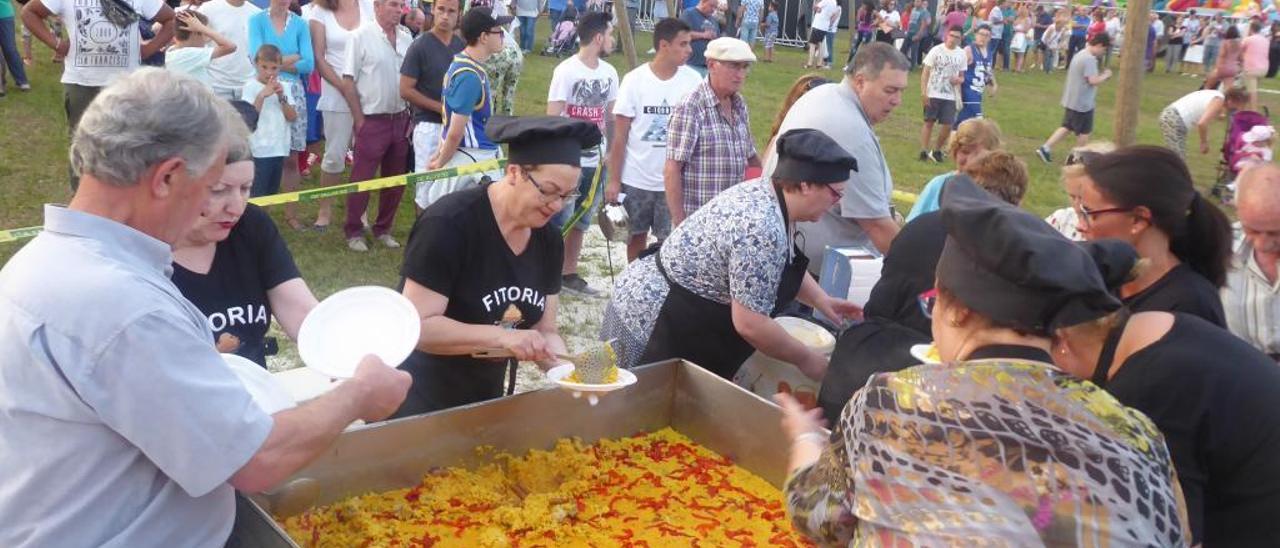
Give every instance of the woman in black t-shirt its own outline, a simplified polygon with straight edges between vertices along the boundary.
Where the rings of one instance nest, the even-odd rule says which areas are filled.
[[[1224,284],[1231,253],[1231,230],[1229,220],[1217,207],[1201,197],[1192,185],[1192,177],[1182,159],[1165,147],[1133,145],[1107,154],[1082,154],[1083,174],[1079,176],[1080,197],[1074,205],[1078,215],[1078,232],[1085,240],[1118,239],[1133,245],[1148,264],[1137,278],[1120,287],[1119,294],[1132,312],[1165,311],[1191,313],[1225,329],[1225,318],[1218,291]]]
[[[421,212],[409,236],[402,268],[402,291],[423,317],[419,347],[400,367],[413,375],[413,385],[396,418],[502,397],[504,374],[513,364],[507,359],[475,358],[472,354],[491,349],[504,350],[517,360],[534,361],[545,368],[555,364],[554,354],[567,351],[557,331],[556,317],[563,250],[562,236],[547,223],[567,202],[576,199],[581,149],[600,143],[600,131],[590,123],[559,117],[514,118],[494,117],[485,129],[493,141],[509,143],[509,163],[500,181],[446,195]]]
[[[1280,370],[1270,358],[1225,330],[1190,314],[1146,312],[1063,329],[1055,336],[1053,358],[1059,366],[1077,376],[1091,379],[1126,405],[1145,413],[1164,434],[1185,497],[1194,543],[1209,546],[1280,546],[1280,455]]]
[[[318,302],[302,278],[284,241],[270,217],[261,209],[247,202],[252,185],[254,168],[246,140],[230,147],[224,174],[210,190],[209,208],[175,246],[172,280],[181,292],[205,314],[220,352],[238,354],[266,367],[266,334],[273,315],[287,336],[295,340],[304,318]]]

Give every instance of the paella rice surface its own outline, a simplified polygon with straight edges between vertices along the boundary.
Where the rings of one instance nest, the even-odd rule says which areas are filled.
[[[499,452],[477,469],[450,468],[429,473],[413,488],[359,496],[280,520],[291,537],[302,546],[665,546],[806,546],[810,544],[794,532],[782,507],[780,492],[767,482],[667,427],[657,432],[587,445],[575,439],[561,439],[551,451],[533,450],[522,458]]]

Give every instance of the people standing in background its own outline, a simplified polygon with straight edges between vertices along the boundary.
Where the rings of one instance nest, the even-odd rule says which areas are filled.
[[[877,24],[876,41],[882,42],[893,45],[897,34],[901,32],[901,16],[895,4],[894,0],[884,0],[877,14],[876,26]]]
[[[351,171],[351,183],[373,179],[377,175],[388,177],[407,173],[411,119],[407,103],[401,98],[399,90],[399,73],[412,39],[409,31],[398,23],[404,6],[403,0],[374,0],[374,21],[366,21],[350,36],[341,74],[360,102],[352,110],[354,122],[354,159]],[[400,248],[391,232],[405,186],[396,186],[380,190],[377,217],[371,228],[373,238],[388,248]],[[364,217],[370,198],[370,192],[356,192],[347,196],[344,231],[349,249],[360,252],[369,250],[364,240]]]
[[[210,84],[209,67],[213,60],[236,52],[237,46],[221,35],[207,26],[207,18],[196,10],[183,10],[176,15],[179,24],[175,34],[175,42],[166,52],[165,69],[190,76],[208,85]],[[216,45],[210,47],[210,42]]]
[[[664,186],[673,228],[677,226],[696,210],[726,189],[743,181],[746,168],[762,166],[751,134],[747,104],[741,92],[756,57],[750,48],[739,39],[726,37],[715,40],[707,49],[707,57],[710,61],[707,78],[676,105],[668,122],[666,160],[664,167]]]
[[[1226,284],[1221,290],[1223,305],[1228,327],[1236,335],[1275,360],[1280,359],[1280,296],[1277,289],[1280,264],[1280,168],[1272,164],[1265,164],[1245,171],[1239,178],[1235,200],[1235,205],[1244,237],[1233,257]]]
[[[985,24],[988,28],[990,35],[988,45],[990,54],[993,59],[1001,52],[1006,21],[1002,6],[1008,0],[998,0],[996,4],[992,6],[987,15],[987,19]],[[980,24],[972,31],[975,36],[984,24]],[[1007,59],[1005,62],[1007,67]]]
[[[442,113],[443,79],[454,57],[466,47],[465,42],[455,34],[459,15],[459,0],[435,0],[432,6],[433,25],[429,31],[420,35],[410,46],[400,70],[400,94],[414,110],[415,122],[411,142],[415,158],[413,168],[415,172],[427,171],[429,162],[440,144],[443,124]],[[424,202],[429,184],[418,184],[415,189],[415,204]]]
[[[501,115],[513,115],[516,92],[523,66],[523,54],[511,26],[519,23],[513,19],[512,22],[503,26],[503,49],[485,61],[484,66],[489,76],[494,102],[494,113]],[[495,17],[509,17],[511,13],[503,0],[493,2],[493,13]]]
[[[1109,36],[1104,33],[1097,36],[1070,61],[1061,103],[1064,109],[1064,116],[1061,126],[1054,131],[1046,142],[1035,150],[1038,157],[1046,163],[1052,163],[1051,150],[1054,144],[1071,133],[1076,135],[1076,148],[1086,144],[1093,129],[1094,110],[1096,105],[1097,87],[1110,78],[1113,73],[1108,69],[1098,72],[1098,60],[1111,45]]]
[[[773,0],[769,0],[767,4],[768,13],[765,17],[763,25],[765,56],[764,62],[773,63],[774,45],[779,32],[780,25],[777,2]]]
[[[873,0],[862,0],[855,14],[855,21],[854,32],[851,32],[851,46],[849,55],[845,65],[850,64],[858,48],[862,45],[872,41],[874,34],[874,24],[876,17],[876,8]]]
[[[966,120],[983,117],[982,103],[984,94],[988,91],[994,96],[997,92],[997,84],[994,72],[994,60],[997,50],[991,43],[992,29],[982,24],[975,33],[973,43],[964,49],[967,64],[963,76],[960,92],[961,108],[955,119],[954,127],[957,127]]]
[[[13,77],[18,88],[23,91],[29,91],[30,85],[25,70],[23,59],[19,54],[16,41],[15,12],[11,0],[0,0],[0,57],[4,62],[5,66],[0,66],[0,97],[5,96],[5,72],[6,68]]]
[[[689,58],[688,64],[701,75],[706,76],[708,72],[708,65],[706,61],[705,52],[710,41],[719,38],[721,31],[720,24],[715,15],[717,0],[698,0],[697,4],[692,7],[685,9],[680,18],[691,27],[692,53]]]
[[[254,77],[256,73],[253,58],[257,53],[249,49],[248,29],[250,17],[262,11],[261,9],[246,0],[211,0],[200,7],[199,12],[208,19],[208,26],[225,37],[236,46],[238,54],[219,57],[213,60],[208,66],[209,82],[215,94],[227,100],[239,99],[243,84]]]
[[[1026,6],[1019,6],[1013,27],[1013,34],[1011,38],[1010,49],[1014,58],[1013,71],[1019,73],[1023,72],[1028,49],[1032,47],[1032,38],[1033,22]]]
[[[1187,31],[1183,17],[1179,16],[1169,25],[1168,42],[1168,46],[1166,49],[1166,62],[1165,73],[1169,73],[1174,72],[1175,62],[1178,67],[1178,72],[1181,72],[1184,47],[1186,41]]]
[[[522,51],[525,54],[531,53],[535,46],[536,24],[540,10],[541,4],[540,0],[516,0],[515,5],[515,12],[519,25],[519,44]]]
[[[446,72],[443,82],[443,122],[441,143],[428,163],[429,170],[497,159],[502,150],[487,136],[485,127],[492,113],[492,97],[488,77],[481,63],[503,49],[502,25],[510,21],[506,18],[494,18],[489,8],[471,8],[462,18],[460,28],[466,47],[453,60]],[[441,197],[455,191],[479,185],[485,176],[500,176],[499,169],[486,173],[464,175],[426,185],[426,192],[417,192],[417,206],[424,210]]]
[[[302,77],[315,69],[314,51],[308,25],[300,16],[290,11],[290,0],[272,0],[268,9],[257,13],[249,18],[249,48],[256,53],[263,45],[270,44],[280,50],[282,57],[278,80],[283,87],[288,103],[300,109],[306,102]],[[290,153],[283,166],[281,181],[281,189],[286,192],[296,191],[300,186],[301,175],[298,165],[297,156],[306,149],[307,131],[307,116],[298,116],[289,125]],[[285,205],[285,220],[294,229],[302,228],[302,224],[297,218],[297,210],[295,202]]]
[[[650,233],[660,242],[670,234],[671,223],[662,174],[665,162],[668,123],[674,106],[701,83],[701,77],[684,63],[690,52],[689,28],[682,20],[668,18],[659,21],[654,28],[654,48],[656,53],[652,61],[636,68],[623,77],[614,109],[615,120],[614,141],[609,153],[608,180],[605,196],[607,203],[618,203],[620,193],[626,193],[622,203],[628,214],[631,232],[627,245],[628,262],[634,261],[647,246]]]
[[[556,27],[561,21],[565,14],[566,9],[569,4],[568,0],[546,0],[546,6],[550,28],[550,32],[554,33]]]
[[[911,11],[904,41],[901,50],[913,69],[919,63],[922,53],[922,46],[927,46],[927,38],[930,34],[933,19],[929,12],[927,0],[915,0],[914,7]],[[852,59],[854,52],[850,52],[850,60]]]
[[[102,3],[111,0],[86,0],[82,2],[67,0],[32,0],[25,5],[22,12],[22,24],[38,39],[54,51],[55,58],[65,58],[61,79],[64,90],[63,104],[67,118],[68,134],[73,135],[82,114],[96,96],[107,84],[139,67],[142,59],[155,54],[168,45],[174,34],[175,22],[173,10],[160,0],[141,0],[132,8],[142,19],[129,17],[107,18]],[[64,24],[74,29],[94,29],[94,33],[72,31],[66,41],[54,34],[43,22],[54,15]],[[162,26],[155,37],[144,42],[137,28],[146,21]],[[70,188],[75,191],[80,179],[69,167],[68,172]]]
[[[829,23],[826,32],[825,38],[826,54],[823,61],[824,66],[828,69],[830,68],[834,54],[834,48],[835,38],[839,29],[839,23],[843,16],[843,0],[835,0],[834,5],[831,9],[831,14],[828,19]]]
[[[941,151],[954,125],[960,98],[960,87],[963,82],[966,63],[966,53],[959,45],[962,39],[962,31],[958,28],[949,28],[943,43],[933,47],[925,57],[920,81],[923,110],[923,124],[921,129],[919,161],[945,162],[945,154]],[[935,146],[930,150],[931,137],[936,122],[941,125]]]
[[[1071,28],[1068,41],[1067,50],[1067,59],[1072,59],[1078,51],[1084,48],[1087,41],[1087,31],[1091,21],[1084,7],[1076,7],[1071,17]]]
[[[603,58],[612,53],[614,47],[613,26],[610,13],[590,12],[582,17],[578,28],[579,50],[577,54],[561,62],[553,71],[547,98],[546,115],[568,117],[592,123],[605,135],[612,134],[615,102],[618,96],[619,78],[615,68]],[[581,296],[595,296],[600,292],[591,286],[577,272],[584,237],[603,199],[604,183],[609,178],[602,160],[609,149],[608,141],[602,138],[600,146],[582,151],[576,201],[565,204],[550,223],[564,233],[564,252],[562,272],[562,289]]]
[[[279,79],[282,56],[278,48],[267,43],[261,47],[253,59],[258,74],[245,83],[238,94],[251,104],[257,112],[257,120],[249,141],[253,164],[253,175],[250,195],[254,197],[278,194],[281,181],[283,165],[290,152],[290,125],[298,115],[298,108],[291,104]]]
[[[753,47],[756,40],[761,23],[762,12],[764,11],[764,0],[742,0],[739,7],[738,19],[740,23],[738,38],[744,41]]]
[[[1245,86],[1250,95],[1249,110],[1259,110],[1258,103],[1258,87],[1259,79],[1265,76],[1268,69],[1269,62],[1270,40],[1262,33],[1263,27],[1260,20],[1252,20],[1249,25],[1249,34],[1242,42],[1243,78]]]
[[[1206,89],[1216,89],[1221,83],[1229,87],[1234,85],[1235,78],[1241,73],[1243,64],[1242,51],[1242,42],[1238,28],[1234,25],[1227,25],[1222,37],[1214,72],[1210,73],[1202,87]]]
[[[1118,48],[1123,44],[1123,23],[1120,18],[1119,11],[1115,9],[1108,9],[1105,21],[1104,31],[1110,36]],[[1103,68],[1109,67],[1112,52],[1109,48],[1103,59]]]
[[[1266,75],[1267,78],[1274,78],[1280,68],[1280,21],[1271,23],[1269,35],[1269,42],[1268,69]]]
[[[822,66],[826,64],[823,51],[835,12],[838,7],[837,0],[821,0],[813,5],[814,12],[808,38],[808,57],[804,68],[830,68]]]
[[[1220,14],[1215,13],[1210,21],[1205,24],[1201,31],[1202,39],[1204,44],[1203,65],[1203,72],[1206,78],[1211,77],[1214,73],[1219,54],[1224,32]]]
[[[1035,6],[1034,25],[1034,41],[1036,49],[1036,60],[1032,67],[1033,71],[1036,67],[1043,67],[1046,73],[1051,71],[1050,67],[1052,63],[1047,62],[1051,52],[1056,52],[1056,46],[1057,44],[1056,37],[1053,43],[1054,48],[1048,48],[1044,37],[1054,25],[1054,18],[1051,10],[1047,9],[1042,5]]]

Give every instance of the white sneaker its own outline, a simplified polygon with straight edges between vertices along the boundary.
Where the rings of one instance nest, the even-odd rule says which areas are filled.
[[[351,238],[347,240],[347,246],[350,250],[358,252],[368,252],[368,247],[366,243],[363,238],[357,238]]]
[[[392,249],[400,248],[401,247],[400,243],[393,238],[390,234],[385,234],[376,237],[376,240],[383,244],[386,247]]]

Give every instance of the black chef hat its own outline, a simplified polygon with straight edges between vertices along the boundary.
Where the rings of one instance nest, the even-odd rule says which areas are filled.
[[[948,236],[938,265],[937,280],[967,306],[997,323],[1045,337],[1055,330],[1100,318],[1119,309],[1122,305],[1108,290],[1095,256],[1114,274],[1127,257],[1123,242],[1094,245],[1089,251],[1064,237],[1042,220],[1000,200],[979,187],[967,175],[950,178],[942,200],[942,219]]]
[[[774,177],[796,182],[804,182],[816,184],[830,184],[848,181],[850,170],[857,171],[857,161],[835,141],[824,133],[815,129],[792,129],[779,136],[776,143],[778,158],[773,173]]]
[[[552,116],[517,117],[494,116],[488,122],[485,130],[488,137],[495,142],[508,144],[508,157],[511,163],[535,165],[560,164],[579,166],[582,150],[600,145],[602,135],[597,126],[585,121],[564,117]]]

